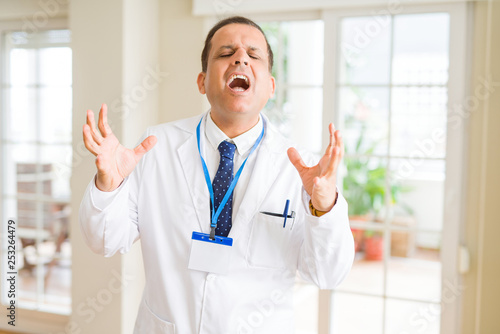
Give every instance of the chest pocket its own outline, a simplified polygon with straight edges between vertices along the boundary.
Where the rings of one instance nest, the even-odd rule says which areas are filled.
[[[250,236],[247,253],[247,261],[250,266],[275,269],[284,269],[292,265],[298,249],[300,245],[294,245],[294,236],[293,232],[297,226],[295,223],[293,231],[290,229],[293,223],[293,219],[287,219],[286,227],[283,228],[284,218],[259,213],[255,215]]]

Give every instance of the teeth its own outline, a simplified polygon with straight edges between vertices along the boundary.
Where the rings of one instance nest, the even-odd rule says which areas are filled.
[[[247,84],[249,83],[247,82],[249,82],[247,77],[243,75],[234,75],[230,78],[230,82],[228,83],[230,83],[236,79],[238,78],[239,79],[244,79]]]

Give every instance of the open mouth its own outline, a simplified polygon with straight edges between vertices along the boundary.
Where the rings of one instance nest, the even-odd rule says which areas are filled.
[[[229,80],[228,85],[233,91],[242,92],[246,91],[249,87],[249,82],[248,78],[244,75],[237,74],[239,75],[232,75],[230,79]]]

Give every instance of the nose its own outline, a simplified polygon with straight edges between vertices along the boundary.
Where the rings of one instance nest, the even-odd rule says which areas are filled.
[[[248,55],[244,49],[240,48],[235,54],[234,60],[234,64],[236,65],[240,65],[243,64],[246,66],[248,66]]]

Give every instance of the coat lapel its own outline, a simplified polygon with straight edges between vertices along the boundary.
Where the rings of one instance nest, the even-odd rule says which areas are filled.
[[[266,129],[265,135],[260,147],[257,152],[254,167],[251,174],[249,183],[244,195],[236,217],[233,221],[233,225],[229,237],[237,238],[244,230],[248,228],[252,218],[259,209],[263,201],[267,195],[278,175],[279,171],[276,167],[276,163],[281,153],[279,150],[280,145],[274,144],[275,136],[274,131],[269,124],[269,121],[265,118]]]
[[[210,233],[210,199],[209,194],[204,176],[203,169],[197,146],[196,127],[199,121],[198,117],[193,129],[186,129],[192,131],[190,137],[186,140],[184,144],[179,147],[177,151],[181,164],[184,176],[188,185],[188,187],[193,206],[197,216],[200,229],[203,233]],[[204,122],[202,122],[201,130],[200,133],[204,133]]]

